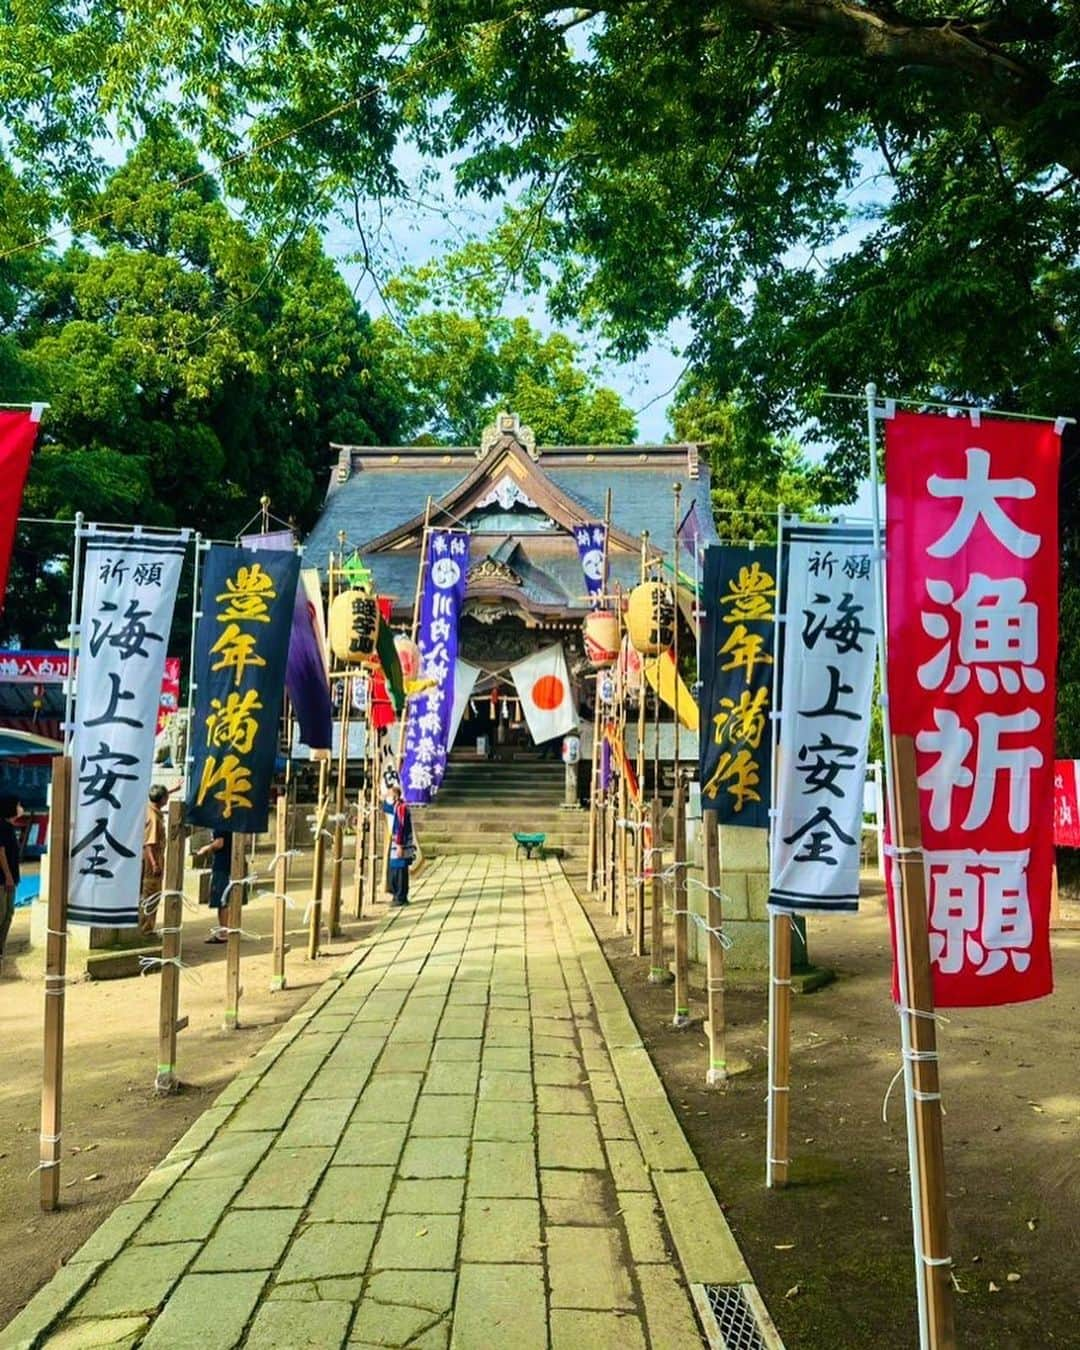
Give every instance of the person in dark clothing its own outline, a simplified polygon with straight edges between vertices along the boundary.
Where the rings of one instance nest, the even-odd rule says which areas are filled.
[[[400,786],[394,785],[389,790],[387,799],[383,805],[383,810],[391,816],[391,834],[388,867],[387,888],[391,895],[391,907],[398,907],[408,904],[410,855],[414,846],[411,813],[403,798]]]
[[[4,950],[14,913],[16,889],[20,879],[20,849],[15,823],[23,814],[23,807],[17,798],[10,796],[0,797],[0,974],[2,974]]]
[[[207,944],[222,943],[228,940],[221,933],[220,912],[224,906],[226,892],[231,878],[232,844],[232,833],[221,830],[215,830],[210,843],[197,850],[195,857],[200,860],[210,858],[212,871],[210,899],[209,904],[211,909],[218,912],[219,920],[206,940]]]

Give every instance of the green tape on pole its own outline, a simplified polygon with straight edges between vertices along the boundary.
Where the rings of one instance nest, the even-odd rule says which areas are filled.
[[[159,1075],[172,1074],[175,1065],[170,1064],[159,1064],[157,1067],[157,1074]]]

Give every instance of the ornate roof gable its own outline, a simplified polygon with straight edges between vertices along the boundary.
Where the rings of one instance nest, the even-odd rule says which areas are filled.
[[[430,507],[432,525],[451,525],[465,519],[471,511],[497,503],[507,509],[517,502],[542,512],[569,534],[575,527],[595,517],[581,504],[558,487],[544,471],[531,429],[521,426],[516,414],[500,414],[496,423],[485,431],[474,469]],[[365,542],[361,548],[364,553],[418,548],[425,520],[423,511],[392,530]],[[640,541],[613,526],[610,533],[610,544],[635,553],[640,548]]]

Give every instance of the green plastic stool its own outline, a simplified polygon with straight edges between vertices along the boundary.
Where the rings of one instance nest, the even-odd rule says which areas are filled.
[[[519,856],[519,850],[524,849],[526,853],[526,860],[532,860],[535,851],[541,860],[544,855],[544,846],[546,839],[546,833],[530,833],[514,832],[513,837],[516,844],[515,857]]]

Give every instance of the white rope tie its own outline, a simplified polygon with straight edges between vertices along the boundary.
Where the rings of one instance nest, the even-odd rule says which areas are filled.
[[[201,982],[199,975],[192,967],[178,956],[169,958],[154,956],[141,956],[139,960],[140,974],[145,975],[156,967],[162,968],[167,965],[174,966],[178,971],[187,973],[197,982]]]
[[[273,855],[268,864],[268,869],[271,870],[275,867],[278,861],[291,859],[303,856],[302,850],[295,848],[282,851]]]
[[[889,843],[883,844],[883,852],[887,857],[900,858],[909,856],[916,857],[920,857],[924,854],[921,846],[900,846]]]
[[[937,1257],[932,1257],[924,1253],[920,1253],[920,1258],[924,1264],[931,1267],[950,1266],[954,1263],[951,1256]]]
[[[949,1024],[950,1019],[941,1013],[934,1011],[921,1010],[903,1006],[897,1005],[897,1011],[900,1016],[905,1015],[930,1020],[944,1024]]]
[[[260,935],[255,935],[248,932],[240,927],[234,927],[220,926],[213,930],[216,935],[228,937],[234,935],[251,940],[260,940]]]
[[[701,930],[717,939],[724,950],[730,950],[734,944],[732,938],[724,932],[722,928],[710,926],[705,917],[692,910],[675,908],[665,905],[663,911],[674,916],[686,916]]]
[[[902,1064],[901,1066],[895,1073],[889,1083],[884,1096],[882,1104],[882,1120],[886,1125],[888,1122],[887,1111],[892,1092],[904,1071]]]
[[[49,936],[66,939],[69,935],[67,930],[54,930],[47,928],[46,930],[47,936]]]

